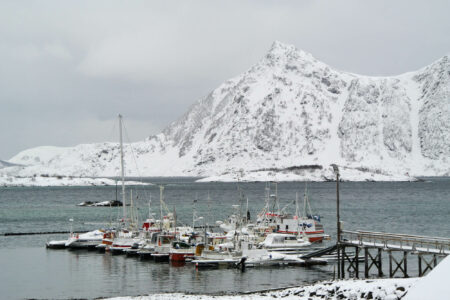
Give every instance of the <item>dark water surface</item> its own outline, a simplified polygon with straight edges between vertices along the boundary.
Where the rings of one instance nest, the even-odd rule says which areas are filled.
[[[45,250],[45,241],[52,239],[64,239],[68,235],[36,235],[32,236],[0,236],[0,299],[49,298],[90,298],[110,296],[141,295],[158,292],[228,293],[290,286],[332,278],[334,265],[307,268],[287,267],[247,269],[244,273],[232,269],[197,270],[190,264],[178,267],[150,262],[142,262],[137,259],[88,251]],[[344,222],[344,229],[371,230],[435,236],[450,237],[450,178],[427,178],[424,182],[341,183],[341,218]],[[121,214],[122,208],[79,207],[75,205],[83,201],[102,201],[115,199],[115,187],[58,187],[22,188],[0,188],[0,233],[17,232],[69,231],[69,219],[74,218],[74,230],[91,230],[106,226]],[[233,183],[194,183],[194,178],[147,178],[151,182],[164,184],[166,203],[172,210],[175,206],[179,222],[192,223],[192,201],[197,198],[197,213],[209,223],[226,217],[232,213],[232,205],[238,203],[237,185]],[[333,236],[336,230],[335,207],[335,183],[308,183],[309,196],[314,213],[320,215],[326,232]],[[152,211],[159,214],[159,186],[133,187],[133,195],[138,197],[141,219],[148,215],[148,199],[152,199]],[[249,206],[253,217],[264,205],[265,183],[245,183],[241,185],[249,201]],[[297,191],[301,200],[305,183],[278,183],[278,194],[283,207],[294,200]],[[210,210],[207,202],[208,192],[211,198]]]

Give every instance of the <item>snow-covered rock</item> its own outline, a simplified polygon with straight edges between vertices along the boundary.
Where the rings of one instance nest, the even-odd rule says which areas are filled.
[[[125,146],[125,161],[134,165],[134,156],[138,167],[126,167],[126,176],[214,176],[209,180],[229,180],[237,177],[242,169],[248,180],[266,180],[273,175],[294,180],[326,180],[333,176],[329,164],[335,163],[345,170],[341,173],[344,180],[409,180],[411,176],[425,176],[450,175],[450,64],[448,55],[420,70],[392,77],[368,77],[336,70],[317,60],[310,54],[276,41],[269,52],[254,66],[242,74],[225,82],[191,107],[187,113],[156,136]],[[27,166],[4,168],[0,172],[12,175],[31,176],[35,174],[85,176],[118,176],[120,166],[119,146],[115,143],[98,143],[65,148],[57,147],[39,147],[22,151],[9,161]]]

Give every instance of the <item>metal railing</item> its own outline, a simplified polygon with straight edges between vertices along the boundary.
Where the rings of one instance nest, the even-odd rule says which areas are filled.
[[[356,241],[361,246],[366,246],[381,247],[386,249],[405,250],[416,252],[450,254],[450,238],[421,236],[417,235],[400,234],[380,232],[362,231],[355,231],[341,230],[341,239],[340,243],[343,244],[350,243],[354,245]]]

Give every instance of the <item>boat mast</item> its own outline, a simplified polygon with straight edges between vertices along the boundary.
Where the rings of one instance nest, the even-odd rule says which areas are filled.
[[[207,208],[208,206],[208,222],[211,224],[213,224],[214,221],[213,221],[211,205],[211,202],[210,193],[208,189]]]
[[[307,197],[307,187],[305,182],[304,202],[303,205],[303,218],[306,219],[307,217],[306,207]]]
[[[151,212],[151,193],[150,195],[148,205],[148,219],[152,219]]]
[[[130,227],[133,231],[134,227],[134,220],[135,216],[134,215],[134,210],[132,190],[130,190]]]
[[[296,206],[296,214],[295,212],[297,227],[297,236],[301,235],[300,234],[300,224],[299,213],[298,196],[298,192],[296,192],[295,204]]]
[[[126,200],[125,193],[124,174],[124,158],[123,147],[122,128],[122,115],[119,114],[119,125],[120,135],[120,139],[121,167],[121,171],[122,191],[122,195],[123,213],[123,217],[125,223],[126,217]]]
[[[193,213],[192,226],[194,232],[195,230],[195,224],[197,217],[196,206],[198,194],[196,192],[195,199],[193,201]]]
[[[160,188],[160,229],[162,233],[163,219],[162,206],[163,198],[163,194],[164,186],[161,185]]]
[[[276,197],[277,213],[279,215],[281,215],[280,207],[279,206],[278,191],[277,182],[275,182],[275,193]]]
[[[176,239],[176,240],[180,240],[180,236],[177,236],[177,217],[175,205],[174,206],[174,235]]]

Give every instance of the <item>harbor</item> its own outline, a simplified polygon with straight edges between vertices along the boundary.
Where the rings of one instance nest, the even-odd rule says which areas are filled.
[[[7,272],[1,275],[6,288],[5,295],[19,295],[19,299],[39,295],[43,298],[66,298],[71,295],[86,298],[141,295],[152,293],[175,292],[185,292],[207,294],[229,294],[302,285],[337,278],[336,262],[324,265],[304,266],[281,265],[268,267],[247,267],[244,273],[240,268],[197,268],[191,263],[178,264],[160,263],[135,257],[87,250],[54,250],[45,248],[45,244],[51,240],[67,240],[68,234],[58,234],[15,236],[0,236],[1,262]],[[434,178],[420,182],[382,182],[340,183],[341,216],[344,231],[354,227],[366,231],[393,232],[428,236],[431,231],[440,236],[450,236],[449,228],[441,224],[448,224],[448,178]],[[107,187],[11,188],[2,189],[2,196],[11,201],[2,202],[2,232],[31,232],[70,231],[71,218],[74,232],[89,231],[100,228],[107,228],[112,220],[123,214],[122,207],[77,207],[81,200],[106,201],[115,198],[115,186]],[[156,185],[133,187],[133,195],[138,196],[136,203],[142,222],[148,215],[148,200],[142,196],[146,193],[152,197],[152,210],[159,214],[159,185],[165,185],[164,196],[168,208],[176,207],[177,222],[192,225],[192,215],[193,199],[197,199],[196,205],[197,215],[205,218],[195,223],[201,229],[204,219],[211,215],[211,220],[226,220],[234,211],[233,205],[239,203],[239,193],[235,183],[196,183],[196,178],[145,178]],[[313,183],[308,183],[309,199],[313,212],[320,216],[325,233],[331,235],[331,240],[322,242],[321,248],[335,245],[336,219],[336,182]],[[248,199],[250,214],[254,219],[264,206],[266,183],[240,183],[241,187]],[[296,207],[291,205],[297,194],[302,195],[305,187],[304,183],[278,183],[278,194],[281,208],[290,203],[294,213]],[[418,275],[418,261],[408,259],[408,276]],[[389,277],[387,256],[384,255],[383,278]],[[364,278],[364,260],[360,259],[360,278]],[[21,289],[19,283],[24,281],[30,283],[28,291]],[[370,270],[370,278],[379,277],[373,265]],[[414,209],[409,217],[403,213],[413,205]],[[28,272],[23,272],[21,266],[32,266]],[[221,285],[213,284],[220,277]],[[371,255],[375,256],[375,250],[371,250]]]

